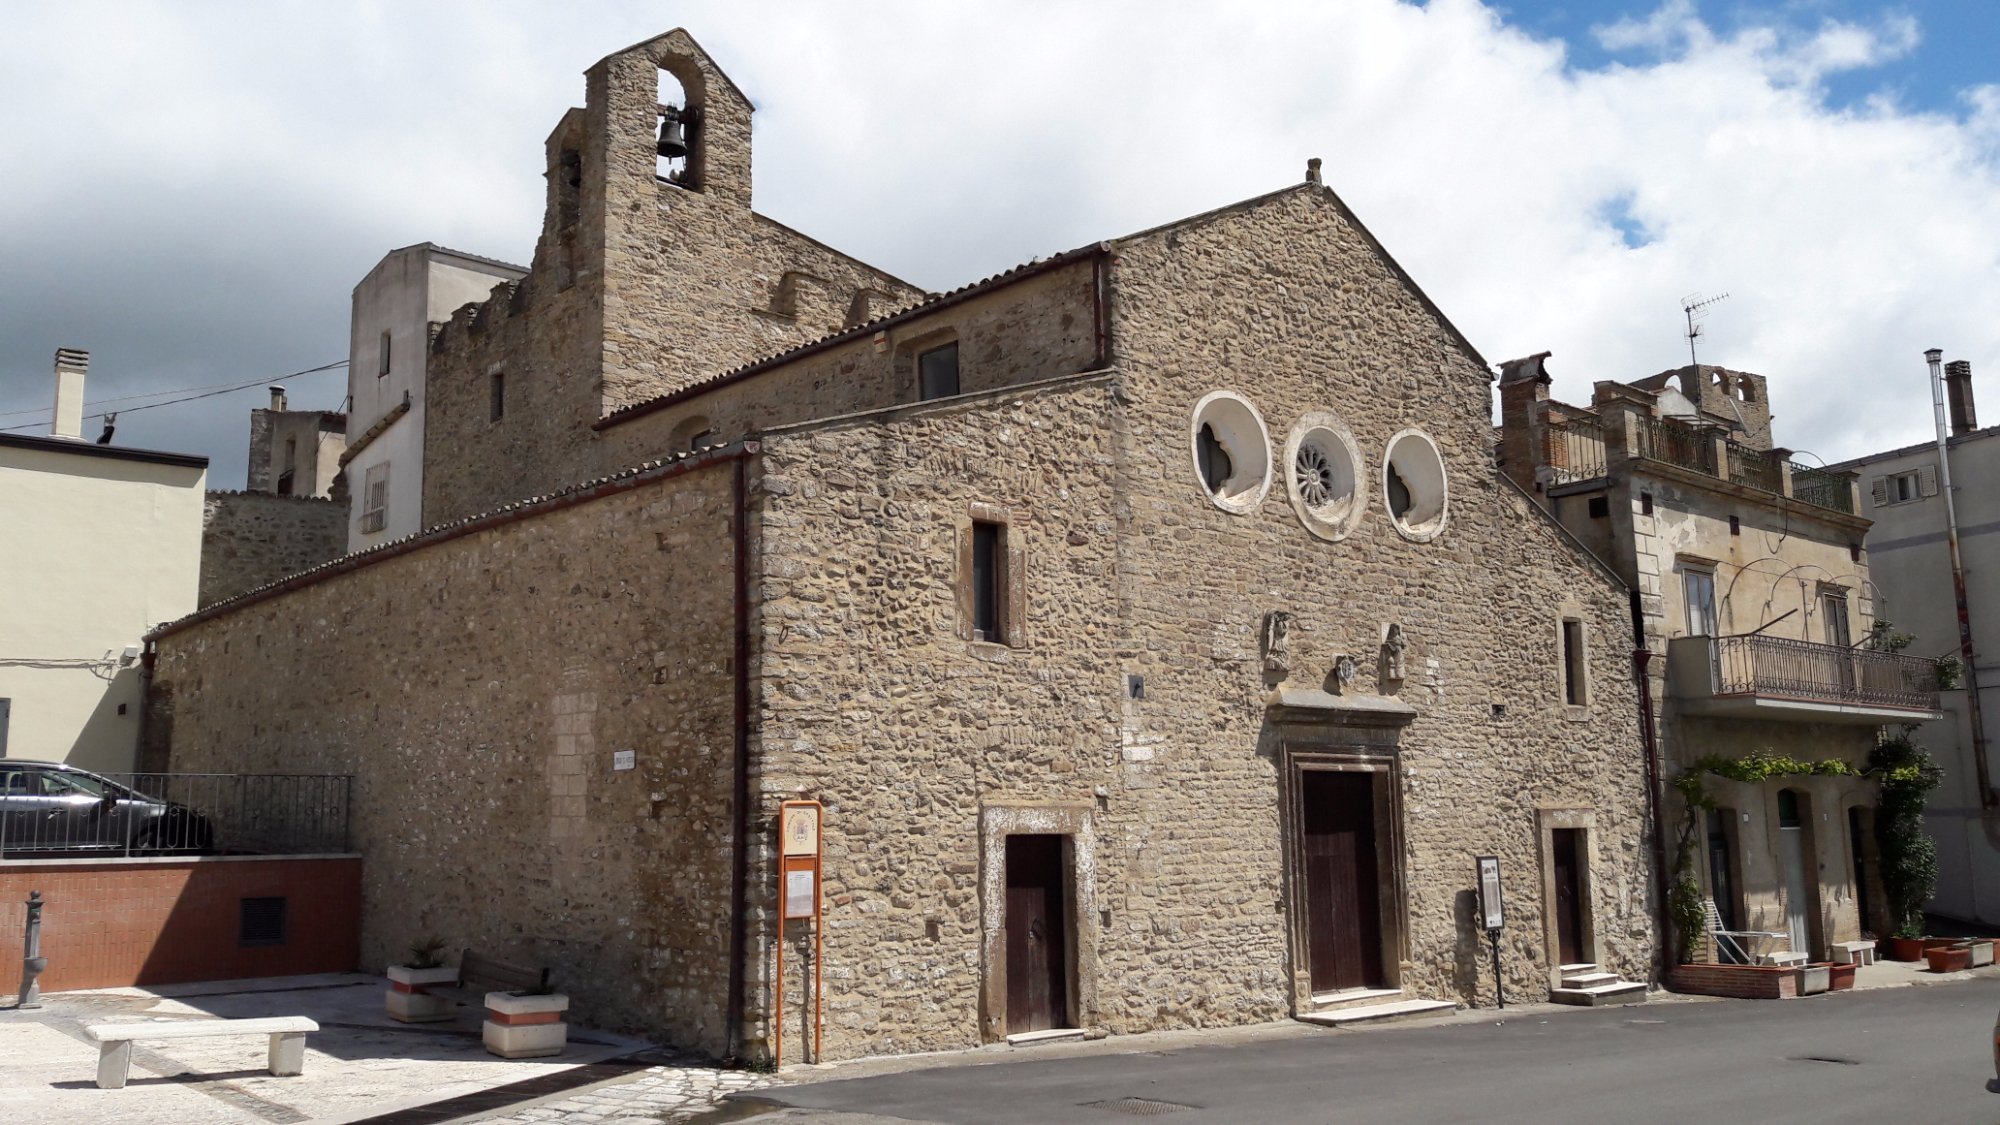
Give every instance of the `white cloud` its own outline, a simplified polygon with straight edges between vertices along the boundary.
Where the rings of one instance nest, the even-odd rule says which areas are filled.
[[[104,378],[203,383],[308,365],[344,353],[347,290],[386,248],[427,238],[516,260],[529,254],[540,218],[542,138],[582,92],[581,71],[603,53],[685,24],[757,100],[759,209],[924,284],[946,288],[1037,255],[1134,230],[1296,181],[1308,156],[1324,156],[1330,182],[1490,359],[1554,348],[1559,395],[1584,398],[1593,379],[1632,379],[1686,361],[1677,299],[1691,290],[1732,293],[1711,315],[1702,358],[1770,375],[1781,441],[1833,458],[1924,437],[1929,417],[1921,350],[1934,344],[1973,361],[1985,385],[2000,377],[2000,96],[1993,85],[1967,90],[1964,117],[1910,111],[1888,96],[1829,109],[1820,83],[1907,57],[1922,30],[1907,18],[1715,32],[1683,2],[1597,32],[1625,61],[1588,72],[1474,0],[1231,6],[1166,3],[545,5],[522,2],[457,5],[84,5],[14,10],[0,48],[0,126],[39,173],[0,180],[0,209],[35,220],[1,229],[0,410],[41,405],[46,357],[58,343],[98,348]],[[221,399],[225,413],[183,433],[204,445],[240,450],[244,404]],[[1643,228],[1642,246],[1627,246],[1616,218]]]

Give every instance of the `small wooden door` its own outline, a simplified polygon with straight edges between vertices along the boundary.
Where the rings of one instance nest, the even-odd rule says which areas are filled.
[[[1007,1034],[1070,1026],[1067,989],[1067,920],[1061,835],[1011,835],[1006,838],[1006,888],[1005,921],[1007,1002]]]
[[[1305,864],[1308,962],[1311,987],[1315,992],[1384,985],[1382,932],[1373,773],[1317,770],[1302,773],[1302,850]]]
[[[1556,900],[1554,904],[1560,964],[1586,963],[1590,960],[1584,948],[1582,906],[1582,875],[1580,830],[1571,828],[1552,829],[1552,862]]]

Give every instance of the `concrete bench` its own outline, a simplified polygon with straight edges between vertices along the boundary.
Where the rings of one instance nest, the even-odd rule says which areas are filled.
[[[1795,967],[1803,966],[1809,963],[1810,959],[1808,954],[1801,952],[1771,952],[1763,955],[1761,959],[1763,964],[1772,966]]]
[[[293,1076],[302,1074],[306,1034],[320,1029],[316,1022],[306,1017],[274,1017],[270,1018],[205,1020],[92,1026],[85,1029],[86,1035],[101,1045],[96,1085],[104,1089],[121,1089],[127,1084],[133,1041],[206,1038],[259,1034],[268,1036],[268,1069],[273,1076]]]
[[[1839,963],[1850,963],[1860,966],[1875,964],[1877,943],[1873,941],[1836,942],[1832,946],[1833,959]]]

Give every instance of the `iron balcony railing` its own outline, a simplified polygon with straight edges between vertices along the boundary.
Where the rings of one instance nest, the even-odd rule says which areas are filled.
[[[1607,474],[1606,444],[1602,424],[1594,417],[1572,417],[1559,422],[1551,421],[1545,429],[1544,463],[1552,470],[1553,479],[1557,484],[1602,477]]]
[[[1638,425],[1639,456],[1689,469],[1712,476],[1717,475],[1714,442],[1706,433],[1670,420],[1641,418]]]
[[[1784,490],[1782,470],[1779,459],[1765,452],[1729,440],[1726,444],[1728,459],[1729,479],[1772,494],[1783,495]]]
[[[1938,708],[1938,683],[1936,663],[1922,658],[1783,638],[1751,635],[1713,638],[1713,665],[1716,695],[1750,695],[1806,701],[1932,711]]]
[[[351,775],[133,773],[100,775],[82,771],[0,760],[0,853],[8,858],[95,855],[136,856],[219,854],[305,854],[350,851]]]
[[[1813,505],[1849,514],[1855,514],[1849,476],[1790,461],[1790,471],[1794,498]]]

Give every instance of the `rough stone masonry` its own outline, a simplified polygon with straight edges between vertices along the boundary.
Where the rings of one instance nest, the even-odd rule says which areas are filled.
[[[579,1022],[644,1030],[716,1055],[795,1058],[815,1029],[802,966],[812,923],[778,924],[775,822],[781,800],[821,802],[823,1031],[826,1057],[967,1047],[1035,1029],[1125,1032],[1277,1019],[1380,994],[1487,1005],[1494,992],[1473,904],[1474,856],[1498,856],[1509,906],[1501,947],[1509,996],[1544,996],[1560,979],[1559,933],[1606,970],[1644,981],[1653,959],[1647,805],[1624,584],[1494,470],[1486,365],[1329,189],[1311,181],[857,321],[737,371],[636,392],[629,373],[675,365],[681,320],[638,307],[681,283],[630,244],[555,252],[567,212],[554,206],[525,292],[601,276],[604,293],[545,320],[508,314],[504,295],[439,331],[439,353],[526,365],[524,379],[590,408],[546,411],[533,441],[497,448],[441,426],[431,455],[460,463],[451,504],[494,507],[211,608],[158,632],[155,676],[174,769],[329,769],[358,774],[356,840],[367,858],[364,956],[380,965],[421,934],[553,968]],[[678,31],[606,59],[554,141],[582,146],[580,207],[677,190],[654,183],[648,115],[597,109],[651,96],[657,69],[701,76],[712,99],[728,80]],[[708,115],[700,207],[666,207],[658,236],[748,209],[747,110]],[[926,400],[917,360],[955,342],[958,385]],[[618,366],[538,367],[576,341],[617,341]],[[1564,620],[1577,623],[1587,694],[1568,694]],[[710,293],[725,324],[754,293]],[[709,427],[702,452],[677,447],[695,417]],[[526,482],[579,481],[530,498]]]

